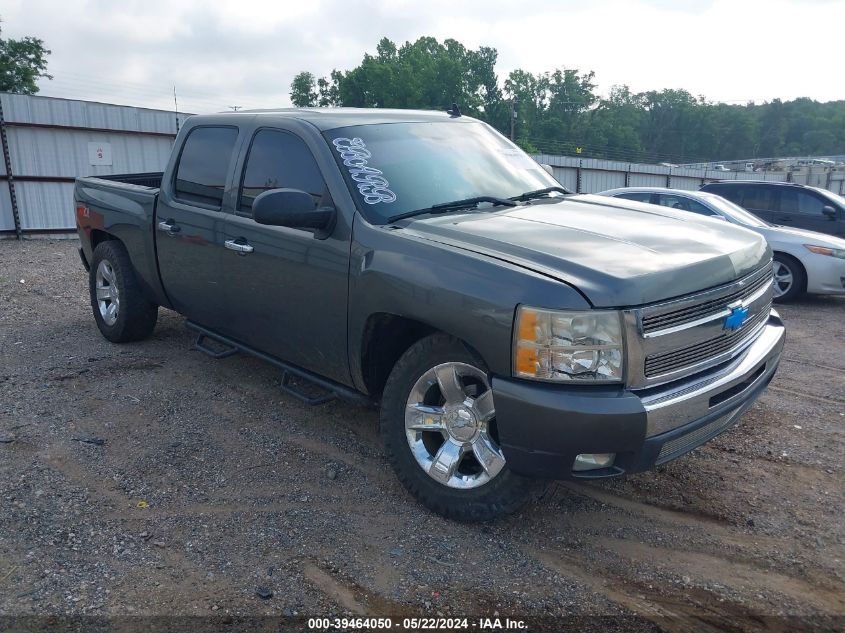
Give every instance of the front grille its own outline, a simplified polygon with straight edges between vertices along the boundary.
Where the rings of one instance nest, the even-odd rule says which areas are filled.
[[[741,414],[743,410],[735,410],[693,431],[675,438],[663,444],[655,464],[662,464],[678,457],[690,451],[708,441],[728,428]]]
[[[724,311],[730,304],[747,299],[764,286],[772,283],[772,270],[770,265],[762,275],[747,286],[731,293],[711,300],[660,314],[644,316],[642,320],[642,332],[646,334],[684,324]]]
[[[672,372],[710,359],[739,345],[755,333],[759,326],[768,319],[772,304],[768,303],[753,318],[748,320],[741,328],[735,331],[727,331],[716,337],[691,345],[666,352],[646,356],[644,373],[647,378],[651,378]]]

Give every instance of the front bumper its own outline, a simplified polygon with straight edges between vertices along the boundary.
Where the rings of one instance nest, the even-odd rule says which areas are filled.
[[[778,366],[785,339],[785,329],[777,313],[773,311],[761,333],[741,354],[724,364],[695,376],[657,387],[635,391],[613,386],[562,386],[494,376],[492,383],[499,439],[510,470],[523,475],[551,479],[599,478],[646,470],[680,456],[711,439],[733,425],[770,382]],[[578,454],[616,453],[613,466],[599,470],[573,471],[573,465]]]
[[[802,263],[805,268],[807,276],[807,292],[813,294],[845,294],[845,260],[835,257],[817,254],[811,254],[803,258]]]

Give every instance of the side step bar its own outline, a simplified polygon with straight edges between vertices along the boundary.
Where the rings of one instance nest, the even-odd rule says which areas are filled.
[[[365,395],[358,391],[317,375],[312,372],[280,360],[199,325],[191,321],[186,321],[186,327],[198,334],[194,347],[215,359],[222,359],[238,353],[245,353],[269,363],[282,370],[281,390],[307,404],[314,406],[326,403],[339,397],[366,406],[372,406],[372,401]],[[320,395],[311,395],[290,381],[294,378],[321,389],[327,393]],[[222,346],[219,350],[208,346],[207,339]]]

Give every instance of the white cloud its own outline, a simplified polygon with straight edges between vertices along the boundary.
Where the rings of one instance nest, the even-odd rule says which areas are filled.
[[[626,83],[636,90],[683,88],[714,100],[785,99],[806,96],[824,101],[845,98],[845,91],[836,76],[841,24],[845,23],[845,1],[758,0],[639,0],[629,1],[535,0],[530,3],[491,0],[367,1],[317,0],[278,3],[264,0],[225,0],[209,3],[193,0],[52,2],[48,0],[7,0],[2,10],[4,36],[36,35],[53,50],[49,67],[56,80],[42,83],[42,94],[165,107],[171,107],[173,85],[179,91],[182,110],[216,111],[230,106],[263,107],[288,105],[289,81],[301,69],[325,76],[334,68],[352,68],[384,35],[399,43],[425,35],[455,38],[469,47],[492,46],[499,50],[499,80],[517,66],[537,73],[559,67],[595,70],[600,92],[607,92],[612,84]]]

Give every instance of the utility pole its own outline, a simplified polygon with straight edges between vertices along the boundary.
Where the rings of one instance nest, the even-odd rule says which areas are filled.
[[[515,98],[511,100],[510,107],[510,138],[513,142],[515,138],[515,123],[518,115],[517,112],[518,100]]]
[[[178,105],[176,88],[174,84],[173,91],[174,99],[175,113],[176,133],[178,136],[179,128],[179,120]]]

